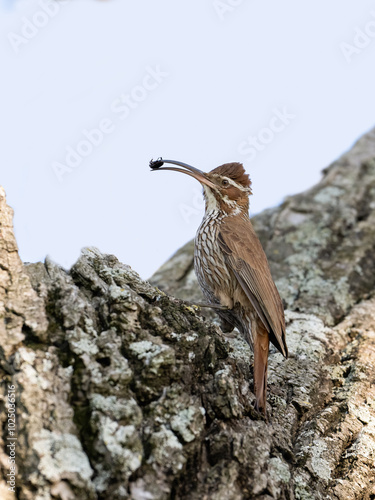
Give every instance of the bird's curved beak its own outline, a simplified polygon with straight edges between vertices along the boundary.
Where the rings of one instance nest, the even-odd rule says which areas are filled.
[[[202,184],[204,184],[212,188],[218,187],[208,179],[207,174],[196,168],[182,162],[172,160],[168,160],[160,158],[156,161],[150,160],[150,167],[152,171],[165,170],[169,170],[184,173],[196,179]],[[162,167],[163,163],[168,163],[176,165],[184,168],[168,167]]]

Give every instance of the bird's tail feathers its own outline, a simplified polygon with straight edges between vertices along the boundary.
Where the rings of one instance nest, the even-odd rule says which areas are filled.
[[[256,399],[255,408],[259,411],[261,409],[266,417],[266,407],[267,385],[268,351],[269,353],[269,336],[268,332],[260,322],[257,322],[256,328],[253,333],[254,351],[254,388]]]

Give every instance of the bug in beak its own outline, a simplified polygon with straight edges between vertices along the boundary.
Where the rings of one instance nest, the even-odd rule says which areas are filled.
[[[167,160],[160,157],[156,160],[151,160],[149,165],[152,171],[165,170],[169,170],[184,173],[196,179],[202,184],[204,184],[212,188],[218,187],[213,183],[210,180],[207,176],[207,174],[196,168],[182,162],[171,160]],[[164,163],[173,164],[184,168],[170,167],[163,167]]]

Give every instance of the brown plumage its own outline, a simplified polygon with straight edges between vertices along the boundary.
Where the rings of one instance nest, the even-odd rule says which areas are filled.
[[[254,351],[254,387],[256,399],[256,408],[266,412],[267,374],[269,340],[286,358],[288,354],[285,336],[285,323],[283,307],[279,294],[272,278],[266,256],[250,221],[248,213],[251,182],[241,163],[229,163],[216,168],[207,174],[183,163],[169,160],[158,160],[158,166],[150,164],[151,168],[163,170],[173,170],[185,173],[199,180],[203,186],[206,205],[205,214],[196,236],[194,259],[195,269],[200,286],[209,303],[215,306],[223,306],[227,308],[217,310],[222,322],[223,331],[231,331],[235,326],[239,329]],[[172,163],[184,168],[168,167],[160,168],[161,162]]]

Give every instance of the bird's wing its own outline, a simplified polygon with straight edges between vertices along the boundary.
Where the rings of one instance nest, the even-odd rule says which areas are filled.
[[[231,217],[222,222],[218,237],[219,245],[225,257],[226,263],[233,272],[246,295],[256,311],[264,326],[269,333],[271,342],[278,348],[286,358],[288,354],[285,336],[285,322],[283,306],[278,292],[272,278],[266,256],[259,240],[255,233],[250,220],[245,220],[239,217]]]

